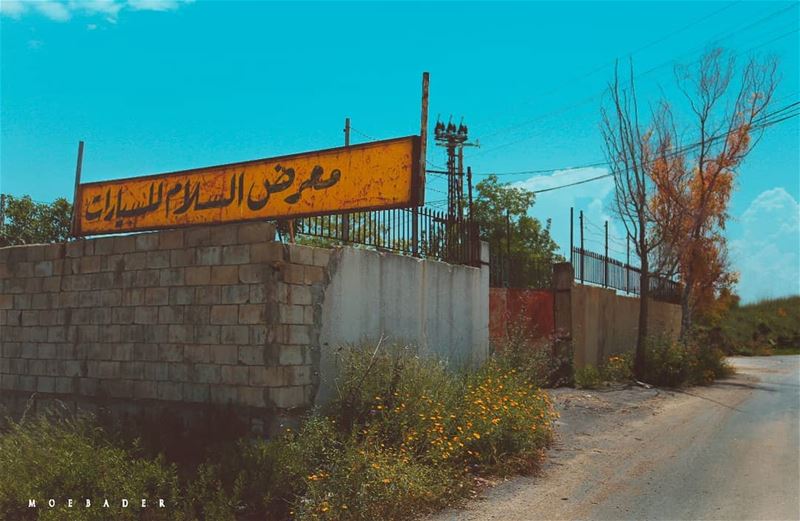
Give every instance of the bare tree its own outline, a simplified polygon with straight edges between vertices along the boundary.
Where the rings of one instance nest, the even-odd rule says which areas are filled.
[[[652,173],[659,157],[665,157],[671,145],[667,133],[658,131],[657,122],[666,120],[664,114],[651,114],[651,122],[646,126],[641,122],[632,66],[628,78],[623,85],[620,81],[617,67],[613,81],[609,86],[611,107],[601,109],[602,121],[601,126],[607,157],[615,183],[614,211],[622,222],[640,260],[640,293],[638,331],[634,365],[634,373],[642,378],[646,364],[646,347],[648,323],[648,300],[650,292],[650,258],[660,245],[662,236],[652,232],[655,222],[650,203],[656,192]]]
[[[750,59],[737,75],[734,57],[719,49],[713,49],[692,66],[676,67],[676,74],[679,86],[687,101],[694,127],[679,135],[671,121],[660,127],[674,148],[668,167],[654,172],[658,195],[654,203],[658,224],[657,231],[664,246],[660,259],[662,268],[679,274],[682,284],[681,306],[682,310],[681,337],[685,340],[691,331],[695,308],[713,300],[714,293],[735,283],[736,277],[728,264],[726,239],[723,232],[728,218],[728,206],[735,182],[736,172],[763,132],[765,115],[776,87],[777,61]],[[682,147],[678,140],[680,135],[689,141]]]

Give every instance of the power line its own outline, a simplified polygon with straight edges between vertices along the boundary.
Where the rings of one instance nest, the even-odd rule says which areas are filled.
[[[709,44],[725,40],[744,31],[756,26],[796,6],[796,3],[776,11],[743,27],[727,33],[722,33],[706,41],[706,43],[676,57],[635,75],[634,78],[640,78],[668,65],[674,64],[679,58],[689,55],[708,47]],[[535,122],[545,118],[561,114],[582,106],[600,97],[605,93],[605,89],[574,103],[538,116],[527,121],[488,135],[492,136],[526,127]],[[532,138],[534,136],[526,136],[494,147],[484,148],[474,155],[479,155],[517,144]],[[749,52],[790,34],[788,33],[779,37],[746,50],[745,52]]]

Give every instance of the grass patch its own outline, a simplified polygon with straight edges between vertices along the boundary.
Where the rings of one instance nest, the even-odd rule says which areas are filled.
[[[499,354],[477,370],[456,375],[437,360],[420,356],[410,348],[394,346],[377,349],[343,349],[340,357],[341,375],[335,400],[306,419],[299,430],[289,430],[270,440],[247,437],[232,438],[237,429],[228,427],[201,435],[222,441],[202,447],[201,441],[182,449],[180,441],[194,436],[174,425],[163,432],[173,440],[152,440],[152,426],[125,424],[125,432],[113,431],[124,427],[88,418],[45,416],[8,423],[0,433],[0,519],[48,519],[245,520],[404,520],[437,510],[460,499],[473,489],[476,475],[526,472],[535,468],[552,436],[553,408],[546,393],[538,389],[533,377]],[[166,498],[172,509],[27,509],[27,498],[62,498]]]
[[[733,307],[720,319],[718,325],[701,328],[701,333],[708,344],[723,350],[728,354],[749,355],[800,354],[800,296],[763,300],[755,303]]]

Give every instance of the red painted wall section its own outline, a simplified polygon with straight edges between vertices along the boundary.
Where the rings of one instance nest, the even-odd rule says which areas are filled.
[[[554,315],[554,295],[553,291],[509,288],[490,288],[490,340],[499,340],[506,336],[509,327],[515,324],[521,324],[532,337],[545,337],[555,332]]]

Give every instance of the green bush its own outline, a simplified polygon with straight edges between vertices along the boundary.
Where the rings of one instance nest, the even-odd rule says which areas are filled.
[[[137,457],[136,453],[111,445],[107,433],[97,427],[93,419],[49,413],[15,422],[10,420],[0,438],[0,519],[77,520],[85,521],[110,519],[129,520],[139,519],[150,520],[182,519],[177,473],[174,466],[166,464],[162,458],[148,459]],[[37,509],[28,508],[28,499],[37,499]],[[158,499],[165,499],[167,508],[156,508]],[[71,498],[82,507],[68,507],[67,500]],[[150,503],[151,508],[141,509],[142,497]],[[130,504],[126,509],[120,505],[123,498],[129,499]],[[51,498],[57,500],[54,508],[47,507],[47,502]],[[109,498],[110,508],[102,508],[102,500]],[[88,497],[95,506],[86,509],[85,501]]]
[[[633,358],[632,353],[628,352],[610,356],[600,367],[601,376],[604,381],[615,382],[627,382],[633,379]]]
[[[516,369],[526,374],[540,387],[556,387],[564,385],[571,385],[573,381],[573,352],[571,342],[567,336],[556,334],[544,338],[533,335],[525,325],[519,322],[509,324],[506,336],[493,342],[493,349],[496,359],[510,368]]]
[[[645,381],[651,384],[659,386],[677,387],[683,385],[702,385],[712,383],[715,379],[731,375],[734,370],[724,361],[724,354],[718,349],[711,347],[700,346],[694,341],[683,343],[660,337],[656,337],[650,341],[647,347]]]
[[[603,378],[599,369],[593,365],[587,363],[587,365],[575,371],[574,381],[577,388],[588,389],[595,389],[599,387],[603,384]]]

